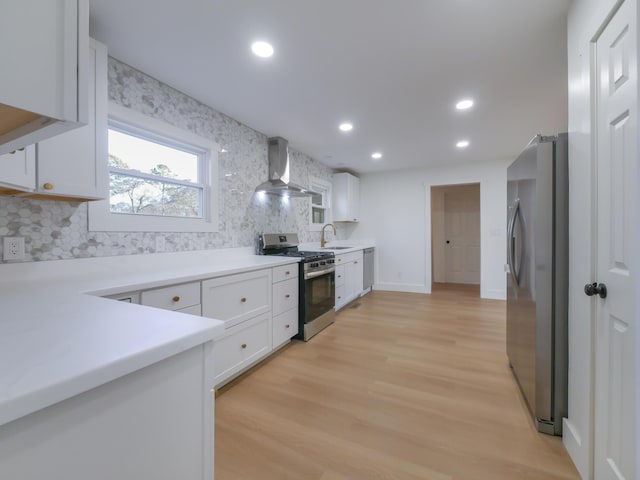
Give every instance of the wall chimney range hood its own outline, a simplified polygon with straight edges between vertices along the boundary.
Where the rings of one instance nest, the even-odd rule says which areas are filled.
[[[269,180],[261,184],[255,189],[256,193],[264,193],[274,195],[292,197],[307,197],[319,194],[289,181],[290,175],[290,167],[288,147],[288,141],[281,137],[273,137],[268,139],[268,152]]]

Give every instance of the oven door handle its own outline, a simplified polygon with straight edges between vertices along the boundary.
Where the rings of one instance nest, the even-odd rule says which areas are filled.
[[[321,276],[335,271],[335,268],[331,268],[320,271],[316,271],[303,274],[305,279],[309,279]]]

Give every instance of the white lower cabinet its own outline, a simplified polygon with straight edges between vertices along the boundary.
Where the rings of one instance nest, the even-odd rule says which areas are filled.
[[[223,336],[214,342],[214,381],[217,387],[237,374],[245,370],[260,360],[271,352],[271,312],[267,312],[228,329]]]
[[[357,298],[362,294],[363,288],[363,250],[359,251],[336,255],[336,270],[335,274],[336,278],[336,288],[335,292],[336,310],[338,310]]]

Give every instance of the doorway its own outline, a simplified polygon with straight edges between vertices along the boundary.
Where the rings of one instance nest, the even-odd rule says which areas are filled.
[[[445,185],[431,187],[431,212],[432,276],[434,287],[441,290],[449,285],[463,285],[476,286],[479,294],[481,257],[480,226],[480,183]]]

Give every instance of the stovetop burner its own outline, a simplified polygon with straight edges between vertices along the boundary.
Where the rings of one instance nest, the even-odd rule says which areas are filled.
[[[298,250],[298,238],[296,234],[264,234],[259,237],[259,245],[258,250],[261,255],[272,255],[293,257],[302,258],[305,263],[329,259],[333,259],[335,256],[333,252],[305,251]]]
[[[334,252],[324,252],[302,251],[289,251],[273,253],[267,251],[263,254],[268,255],[285,256],[302,258],[305,262],[309,261],[313,261],[334,258]]]

